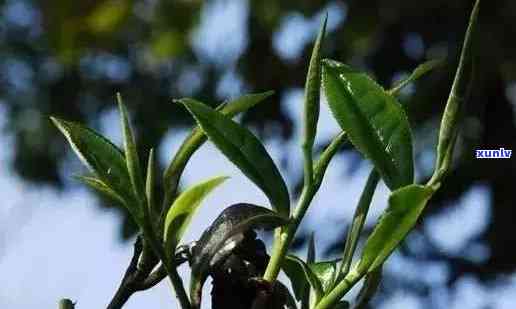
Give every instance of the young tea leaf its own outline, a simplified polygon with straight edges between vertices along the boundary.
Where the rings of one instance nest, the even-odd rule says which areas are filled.
[[[282,269],[289,279],[290,279],[295,296],[297,300],[302,300],[305,294],[312,288],[314,291],[317,298],[321,297],[323,293],[323,289],[321,283],[312,269],[309,265],[299,258],[293,255],[286,255],[282,265]]]
[[[200,183],[188,189],[181,194],[178,197],[170,208],[165,219],[164,232],[165,252],[169,259],[174,256],[175,250],[188,226],[193,216],[204,198],[214,189],[229,177],[216,177]]]
[[[305,85],[304,110],[304,131],[302,144],[305,158],[305,179],[306,183],[311,183],[313,172],[312,154],[316,133],[320,107],[320,101],[319,103],[321,72],[320,64],[321,58],[321,47],[325,32],[327,20],[327,15],[324,20],[313,48],[308,71]]]
[[[320,282],[323,294],[326,294],[333,285],[336,278],[338,266],[338,260],[333,261],[326,261],[308,264],[313,273],[317,278]]]
[[[412,183],[414,175],[413,168],[412,138],[407,118],[400,104],[381,87],[364,73],[358,72],[343,64],[332,60],[323,60],[323,87],[331,110],[337,121],[356,148],[372,161],[388,187],[393,190]]]
[[[121,150],[104,137],[92,130],[77,123],[51,117],[51,120],[67,139],[75,153],[81,160],[95,175],[98,179],[123,199],[126,206],[136,222],[140,222],[142,213],[136,202],[126,165],[124,155]]]
[[[183,142],[170,164],[165,171],[164,175],[165,199],[165,207],[169,206],[172,198],[175,194],[182,173],[188,161],[195,151],[206,141],[206,137],[203,131],[197,126]],[[268,92],[244,95],[229,102],[221,104],[216,108],[222,113],[230,117],[234,116],[249,109],[272,95],[274,91],[266,91]]]
[[[251,180],[266,194],[275,210],[285,217],[289,217],[289,194],[285,183],[281,175],[273,161],[260,141],[247,129],[241,126],[226,116],[199,102],[189,99],[180,100],[195,118],[203,130],[210,139],[221,151],[227,158],[231,161]]]
[[[195,309],[200,305],[201,297],[202,287],[212,267],[225,259],[232,251],[244,238],[244,233],[250,229],[273,229],[288,223],[287,219],[266,208],[250,204],[236,204],[226,208],[203,234],[193,249],[193,257],[191,266],[192,272],[190,291],[192,304]]]
[[[434,192],[432,188],[415,184],[398,189],[390,194],[388,207],[371,234],[365,244],[362,255],[357,267],[356,273],[371,272],[381,265],[404,238],[414,226],[421,213]]]
[[[473,64],[473,35],[476,28],[477,20],[480,4],[480,0],[477,0],[472,10],[461,53],[459,63],[441,122],[438,141],[436,165],[434,173],[430,182],[432,184],[439,183],[441,179],[447,171],[449,165],[452,157],[454,146],[458,133],[458,126],[461,107],[469,92],[470,83],[472,78]]]
[[[404,79],[391,89],[387,91],[390,95],[394,96],[398,94],[404,87],[410,83],[415,81],[427,73],[444,64],[444,60],[440,59],[430,60],[425,62],[421,64],[414,70],[410,76]]]
[[[117,98],[121,119],[121,123],[124,140],[125,155],[126,159],[127,168],[133,189],[136,196],[140,202],[140,204],[145,200],[145,188],[143,182],[142,174],[138,155],[134,137],[129,121],[128,113],[126,108],[123,103],[120,93],[117,93]],[[142,207],[147,205],[139,205]]]
[[[154,219],[154,216],[159,214],[156,203],[155,198],[154,185],[155,187],[155,173],[156,169],[154,155],[154,150],[152,147],[149,152],[147,167],[145,187],[145,190],[149,212]]]

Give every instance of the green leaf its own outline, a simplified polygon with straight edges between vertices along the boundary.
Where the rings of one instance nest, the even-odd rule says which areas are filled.
[[[181,194],[178,197],[170,208],[165,219],[164,232],[165,252],[169,259],[174,256],[177,247],[193,216],[204,198],[214,189],[229,177],[216,177],[200,183],[188,189]]]
[[[461,107],[469,92],[469,87],[471,83],[473,67],[473,35],[476,27],[480,1],[477,0],[471,13],[469,23],[464,40],[459,63],[443,116],[440,127],[437,151],[436,167],[430,183],[432,184],[439,183],[441,179],[447,172],[452,157],[454,146],[458,133],[458,126]]]
[[[172,197],[175,195],[181,175],[188,161],[195,151],[206,141],[206,137],[203,131],[197,126],[184,141],[175,155],[170,164],[165,171],[164,175],[165,199],[165,206],[168,207],[170,205]],[[217,109],[229,117],[232,117],[247,110],[271,96],[275,92],[271,91],[261,93],[251,94],[242,96],[225,104],[226,103],[221,104]]]
[[[126,206],[136,222],[140,222],[142,213],[135,201],[136,201],[133,191],[131,189],[132,187],[124,156],[120,149],[114,145],[108,140],[94,131],[77,123],[51,117],[53,122],[66,138],[76,154],[81,160],[95,175],[103,183],[123,199]]]
[[[337,273],[338,260],[333,261],[326,261],[308,264],[313,273],[317,278],[320,283],[322,290],[323,294],[326,294],[333,286]]]
[[[219,105],[216,109],[225,115],[229,117],[233,117],[238,114],[242,112],[246,111],[274,94],[274,91],[266,91],[266,92],[251,94],[247,94],[239,97],[226,103]]]
[[[180,100],[195,118],[203,130],[211,140],[227,158],[231,161],[251,180],[267,195],[274,209],[283,216],[288,217],[290,204],[288,191],[285,183],[281,175],[273,161],[260,141],[248,130],[230,119],[229,117],[222,114],[201,103],[191,99]]]
[[[400,90],[410,83],[415,81],[424,75],[438,67],[443,65],[445,62],[441,59],[430,60],[425,62],[421,64],[414,70],[410,76],[404,79],[391,89],[387,91],[390,95],[394,96],[398,94]]]
[[[147,168],[146,176],[145,189],[147,201],[149,212],[153,219],[157,215],[159,215],[155,199],[155,194],[154,190],[155,184],[155,177],[156,165],[154,157],[154,150],[152,147],[149,152]]]
[[[125,202],[122,197],[121,197],[98,178],[86,176],[75,176],[76,179],[82,182],[98,192],[103,194],[105,196],[121,204],[121,205],[125,205]]]
[[[117,99],[120,113],[121,117],[121,124],[123,133],[126,162],[127,168],[131,182],[134,192],[140,203],[140,207],[145,206],[147,205],[141,205],[145,199],[145,189],[142,176],[138,154],[133,133],[129,121],[128,113],[123,103],[120,93],[117,93]]]
[[[363,73],[356,71],[345,65],[331,60],[323,60],[323,86],[329,106],[335,118],[355,147],[373,162],[388,187],[393,190],[412,183],[414,178],[413,165],[412,142],[408,120],[401,106],[394,97],[387,94],[384,89]]]
[[[434,192],[433,188],[414,184],[399,189],[391,193],[389,200],[389,205],[371,234],[365,244],[361,258],[356,269],[357,274],[365,272],[371,272],[381,265],[404,238],[414,226],[421,213]]]
[[[302,300],[305,294],[313,287],[317,299],[323,295],[323,289],[321,283],[312,269],[309,265],[299,258],[293,255],[286,255],[282,265],[283,270],[291,282],[294,293],[297,300]]]
[[[315,139],[320,108],[320,90],[321,70],[320,66],[321,56],[321,47],[325,32],[327,20],[327,16],[326,16],[321,27],[316,41],[313,48],[305,84],[304,111],[304,131],[302,144],[305,158],[305,184],[311,183],[313,175],[312,151]]]
[[[225,259],[232,251],[244,238],[244,233],[250,229],[272,229],[287,224],[289,221],[275,212],[263,207],[250,204],[245,204],[241,203],[230,206],[223,211],[212,224],[203,234],[193,249],[191,269],[192,273],[190,291],[192,304],[195,308],[200,304],[201,298],[202,287],[212,267]]]

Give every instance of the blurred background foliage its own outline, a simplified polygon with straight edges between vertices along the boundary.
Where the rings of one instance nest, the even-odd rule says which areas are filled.
[[[450,86],[472,1],[348,0],[344,1],[294,0],[281,1],[267,0],[233,1],[92,0],[86,1],[49,0],[2,0],[0,6],[0,101],[7,113],[6,132],[13,135],[14,156],[12,163],[17,173],[29,182],[65,188],[71,184],[64,176],[73,168],[63,139],[49,123],[47,116],[51,114],[87,123],[96,128],[102,127],[102,119],[114,111],[114,92],[121,91],[133,115],[142,153],[151,147],[159,147],[170,129],[191,125],[192,121],[181,108],[171,103],[173,98],[191,96],[213,105],[228,98],[250,91],[275,90],[274,103],[261,105],[243,116],[243,121],[254,126],[263,139],[278,135],[283,139],[291,139],[295,124],[281,104],[287,93],[303,86],[311,45],[323,14],[328,11],[330,18],[324,54],[368,71],[386,88],[426,59],[448,57],[448,65],[432,73],[404,91],[399,99],[405,104],[414,129],[419,180],[430,176],[438,123]],[[485,228],[464,246],[464,252],[480,244],[489,253],[483,258],[448,252],[434,243],[427,231],[420,228],[410,239],[417,238],[418,246],[406,245],[400,250],[403,256],[421,261],[447,261],[452,272],[446,283],[451,287],[462,276],[474,276],[486,284],[493,284],[516,268],[515,196],[516,160],[475,160],[474,149],[515,148],[516,138],[516,2],[511,0],[482,2],[477,39],[475,77],[467,106],[453,171],[427,211],[427,216],[445,213],[474,185],[484,185],[489,191],[490,216]],[[418,278],[407,279],[397,274],[387,274],[382,293],[393,293],[400,288],[413,290],[422,297],[430,297],[433,287]],[[134,233],[134,228],[128,219],[121,229],[126,238]],[[330,255],[341,251],[342,243],[336,242],[325,251]],[[302,235],[295,244],[302,245],[305,240]]]

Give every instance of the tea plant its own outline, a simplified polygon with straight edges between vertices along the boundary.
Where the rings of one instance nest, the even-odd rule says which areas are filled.
[[[93,174],[77,178],[126,208],[141,230],[134,249],[134,255],[109,308],[121,308],[134,292],[149,289],[168,276],[181,308],[200,308],[203,284],[209,276],[213,277],[212,308],[298,308],[348,308],[351,304],[342,298],[363,277],[364,283],[353,308],[362,308],[374,294],[381,279],[382,265],[413,227],[428,202],[441,185],[452,161],[454,144],[457,138],[460,110],[467,95],[472,58],[472,39],[479,9],[477,0],[471,15],[455,77],[440,126],[434,174],[426,184],[415,184],[411,130],[405,113],[396,96],[403,87],[433,69],[440,61],[429,61],[416,68],[413,74],[393,88],[387,91],[365,74],[335,60],[321,59],[322,47],[326,24],[324,20],[313,49],[305,85],[302,149],[304,160],[304,181],[299,199],[291,212],[291,197],[282,176],[264,146],[248,129],[233,121],[232,117],[264,101],[272,92],[246,95],[221,105],[214,109],[201,102],[187,98],[174,101],[187,109],[198,125],[184,141],[163,174],[163,194],[155,193],[157,173],[153,149],[149,153],[146,169],[142,168],[129,118],[121,97],[117,95],[124,140],[123,151],[99,134],[79,124],[52,117],[54,123],[65,136],[75,152]],[[330,261],[315,261],[315,243],[311,237],[306,260],[287,253],[300,223],[321,185],[328,165],[341,146],[348,142],[374,164],[358,203],[346,240],[342,259]],[[225,181],[227,177],[214,177],[179,192],[178,185],[182,174],[191,156],[208,139],[266,195],[273,210],[252,204],[237,204],[227,207],[194,244],[184,244],[181,238],[204,198]],[[369,236],[357,261],[353,259],[373,195],[381,179],[391,191],[387,208]],[[331,111],[342,130],[315,160],[313,150],[319,113],[320,92],[325,95]],[[273,245],[269,257],[262,242],[256,239],[255,229],[275,229]],[[191,273],[189,293],[185,288],[176,268],[186,262],[190,265]],[[276,279],[281,270],[290,278],[294,296]],[[74,307],[70,301],[64,300],[59,305],[64,308]]]

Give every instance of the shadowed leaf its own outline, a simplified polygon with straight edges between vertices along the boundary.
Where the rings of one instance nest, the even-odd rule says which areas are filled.
[[[244,238],[244,232],[250,229],[272,229],[287,224],[288,220],[274,212],[266,208],[250,204],[242,204],[231,205],[223,211],[206,231],[202,235],[193,250],[192,273],[190,290],[192,305],[196,308],[200,305],[201,297],[202,287],[209,273],[210,268],[222,261]]]

